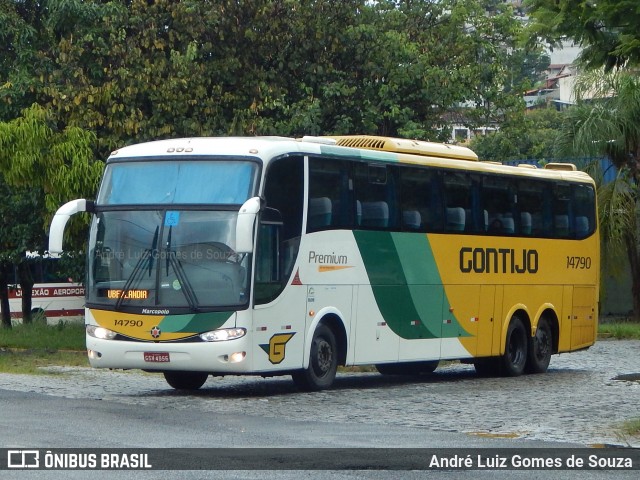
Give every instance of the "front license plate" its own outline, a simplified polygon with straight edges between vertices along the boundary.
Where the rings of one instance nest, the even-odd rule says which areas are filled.
[[[168,352],[144,352],[144,361],[152,363],[165,363],[170,362],[170,356]]]

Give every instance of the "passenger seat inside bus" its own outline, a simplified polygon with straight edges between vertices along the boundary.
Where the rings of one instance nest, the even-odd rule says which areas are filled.
[[[403,226],[407,229],[416,231],[421,229],[422,224],[421,215],[419,211],[415,210],[408,210],[403,212]]]
[[[362,202],[362,226],[378,228],[387,228],[389,221],[389,208],[387,203],[383,201],[375,201],[373,202]]]
[[[515,222],[512,215],[510,213],[506,213],[501,219],[502,223],[502,233],[507,234],[514,234],[515,232]]]
[[[588,235],[589,231],[589,221],[588,217],[584,216],[576,216],[575,220],[575,224],[576,236],[579,238],[584,238]]]
[[[446,229],[449,231],[461,232],[465,230],[466,217],[465,210],[461,207],[447,207],[446,211],[447,219]]]
[[[327,197],[309,198],[308,217],[307,221],[309,229],[314,230],[322,229],[324,227],[331,225],[332,217],[332,201]]]

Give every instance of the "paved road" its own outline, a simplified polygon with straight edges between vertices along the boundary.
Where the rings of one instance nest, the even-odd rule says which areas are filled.
[[[134,372],[123,372],[77,368],[52,368],[53,375],[36,376],[0,374],[0,389],[76,399],[102,399],[112,403],[147,407],[149,412],[164,412],[179,410],[218,413],[223,412],[230,417],[253,416],[284,421],[319,422],[335,425],[371,425],[417,428],[435,432],[454,432],[477,438],[481,437],[566,442],[584,445],[609,444],[640,447],[640,438],[624,438],[618,431],[623,420],[640,417],[640,341],[620,341],[608,340],[599,342],[587,351],[553,356],[548,374],[523,376],[516,378],[477,378],[471,366],[454,363],[438,369],[434,375],[418,379],[410,378],[385,377],[375,373],[339,373],[334,390],[317,393],[299,393],[288,376],[265,379],[258,377],[237,377],[211,378],[199,392],[188,394],[171,390],[161,376]],[[345,446],[391,446],[385,438],[375,439],[366,436],[343,436]],[[228,437],[231,446],[242,445],[242,438]],[[322,431],[317,432],[317,445],[324,445]]]

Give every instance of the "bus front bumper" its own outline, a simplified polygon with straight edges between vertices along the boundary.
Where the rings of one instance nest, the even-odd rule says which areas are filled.
[[[90,365],[96,368],[133,369],[160,371],[174,370],[179,371],[200,371],[215,374],[241,374],[250,371],[250,363],[249,359],[251,351],[248,339],[244,338],[218,342],[186,343],[173,342],[167,343],[154,343],[99,339],[86,335],[86,342]]]

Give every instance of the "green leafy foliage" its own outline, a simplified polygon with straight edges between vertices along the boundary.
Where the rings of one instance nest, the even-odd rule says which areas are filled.
[[[72,199],[93,196],[96,191],[103,167],[103,163],[94,161],[93,150],[96,135],[77,127],[68,126],[62,130],[58,129],[52,112],[34,104],[23,111],[23,115],[9,122],[0,123],[0,167],[6,184],[37,198],[41,203],[39,208],[35,208],[25,217],[13,217],[13,222],[23,220],[38,224],[43,233],[46,229],[53,214],[61,204]]]
[[[604,67],[609,70],[627,65],[638,65],[640,61],[640,32],[638,28],[640,21],[640,11],[637,0],[525,0],[525,5],[529,10],[532,21],[529,30],[530,40],[536,42],[541,39],[557,46],[561,40],[569,38],[582,47],[580,58],[585,65],[592,68]]]
[[[23,58],[0,92],[6,114],[27,89],[31,98],[52,112],[62,126],[77,126],[96,133],[97,151],[101,158],[118,146],[136,141],[178,136],[242,134],[298,135],[328,133],[369,133],[435,139],[448,137],[441,117],[464,103],[481,106],[482,114],[468,121],[483,122],[514,106],[521,78],[509,74],[508,67],[520,62],[523,54],[514,44],[520,27],[509,6],[492,0],[444,0],[437,2],[294,0],[145,1],[49,0],[31,3],[0,0],[15,8],[5,16],[12,19],[10,34],[16,48],[7,61]],[[29,30],[38,41],[18,42]]]
[[[638,210],[640,206],[640,121],[640,78],[633,72],[622,70],[610,73],[593,72],[579,81],[577,91],[578,105],[567,111],[558,141],[560,151],[580,154],[605,156],[611,159],[619,172],[615,181],[599,186],[599,217],[605,264],[615,270],[616,262],[624,261],[631,272],[634,318],[640,318],[640,238],[638,218]],[[585,91],[589,93],[587,100],[583,100]],[[618,257],[617,252],[622,252],[623,258]]]
[[[15,265],[19,274],[19,281],[24,293],[22,297],[22,317],[27,324],[31,321],[31,289],[34,283],[27,264],[33,260],[26,253],[30,251],[44,254],[46,250],[46,230],[53,214],[62,203],[74,198],[94,195],[102,170],[102,163],[93,161],[93,151],[94,135],[77,127],[67,127],[60,132],[50,112],[35,104],[23,111],[21,116],[9,122],[0,122],[0,200],[0,264],[2,271],[0,278],[0,297],[3,327],[11,327],[7,288],[9,281],[9,273]],[[76,221],[71,225],[70,232],[72,250],[81,250],[86,234],[86,218],[84,223]]]
[[[543,108],[525,112],[513,112],[506,117],[499,130],[475,137],[471,141],[470,146],[479,156],[483,160],[500,161],[518,159],[534,159],[544,162],[562,155],[557,148],[557,143],[560,129],[565,114],[553,108]]]

